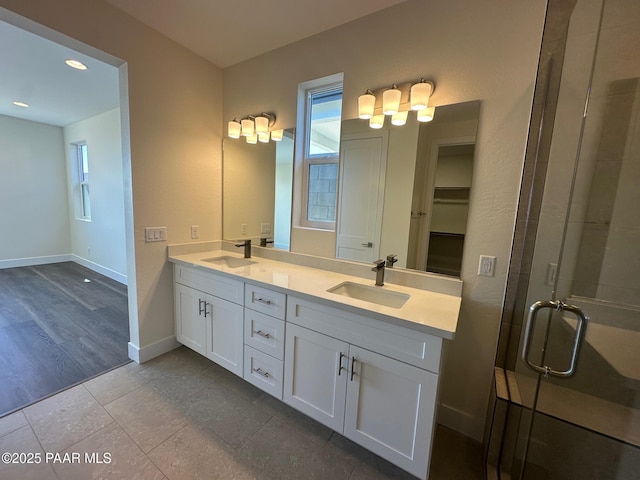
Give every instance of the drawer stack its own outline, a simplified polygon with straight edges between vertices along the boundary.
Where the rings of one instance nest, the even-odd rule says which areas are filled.
[[[244,350],[244,379],[259,388],[279,399],[282,399],[284,344],[285,336],[285,325],[286,295],[246,283],[245,290]]]

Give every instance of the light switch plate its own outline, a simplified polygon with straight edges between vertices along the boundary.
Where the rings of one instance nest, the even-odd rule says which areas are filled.
[[[167,240],[167,227],[145,227],[145,243],[154,242],[162,242]]]
[[[199,237],[199,225],[192,225],[191,228],[191,238],[194,239],[198,239]]]

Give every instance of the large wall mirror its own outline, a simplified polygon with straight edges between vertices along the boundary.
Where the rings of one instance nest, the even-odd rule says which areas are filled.
[[[340,153],[336,234],[327,236],[327,249],[337,258],[368,262],[394,254],[398,260],[395,267],[459,276],[466,228],[473,167],[475,142],[479,119],[480,101],[474,101],[437,107],[433,122],[421,123],[412,118],[402,127],[392,126],[377,130],[370,129],[366,120],[354,119],[342,121]],[[230,240],[269,237],[276,248],[290,249],[291,209],[294,143],[293,131],[289,129],[287,143],[281,144],[250,145],[238,140],[225,139],[223,171],[223,237]]]

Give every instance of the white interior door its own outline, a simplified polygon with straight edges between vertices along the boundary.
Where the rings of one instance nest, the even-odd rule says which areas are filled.
[[[379,257],[379,252],[384,194],[384,182],[386,171],[387,141],[387,132],[368,132],[344,136],[340,148],[339,196],[337,225],[336,257],[351,260],[372,262]]]

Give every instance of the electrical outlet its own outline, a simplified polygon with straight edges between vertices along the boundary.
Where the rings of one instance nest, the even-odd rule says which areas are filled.
[[[246,235],[247,233],[247,224],[241,224],[241,233],[242,235]]]
[[[481,255],[479,260],[478,275],[481,276],[486,276],[493,277],[495,272],[495,267],[496,257],[494,256]]]
[[[191,228],[191,238],[194,239],[198,239],[199,237],[199,225],[192,225]]]

